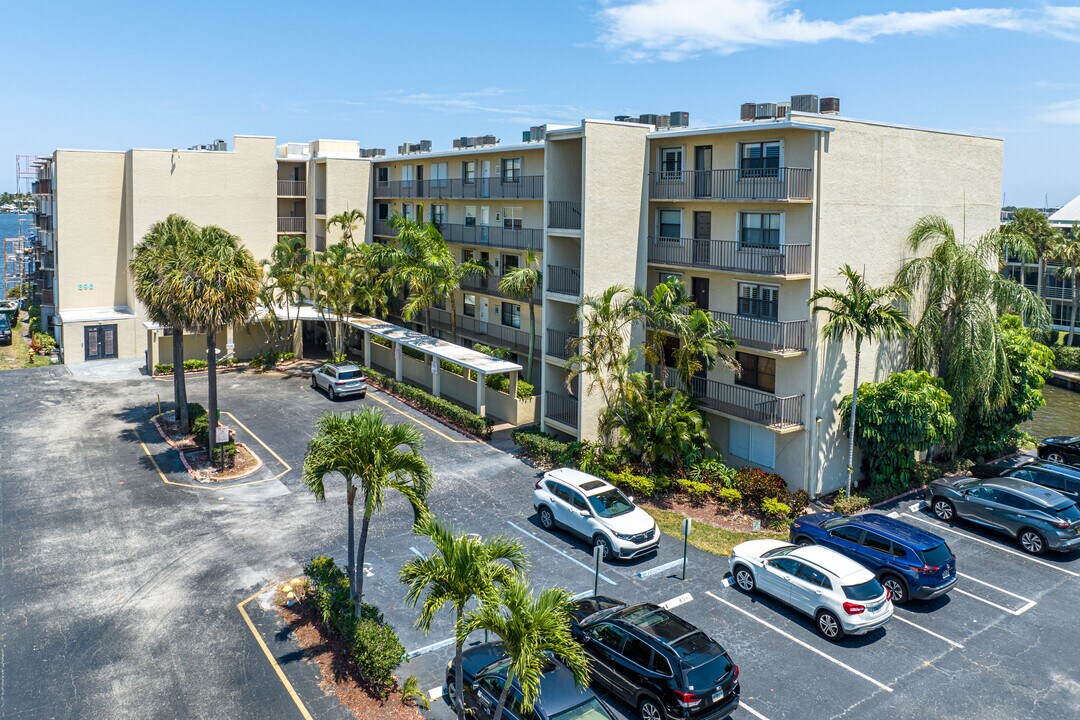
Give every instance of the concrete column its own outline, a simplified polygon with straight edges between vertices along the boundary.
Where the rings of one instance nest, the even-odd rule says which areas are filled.
[[[393,341],[395,369],[395,379],[400,383],[403,379],[403,357],[402,346],[398,341]]]
[[[516,369],[509,372],[509,393],[510,397],[516,399],[518,386],[519,373]]]
[[[486,374],[478,371],[476,374],[477,385],[476,396],[476,413],[482,417],[486,417],[486,386],[485,382],[486,378]]]
[[[371,333],[365,330],[363,333],[364,338],[363,341],[364,363],[369,367],[373,367],[373,364],[371,356]]]
[[[441,384],[440,380],[441,374],[440,370],[441,370],[439,359],[433,356],[432,355],[431,362],[432,386],[432,393],[436,398],[441,397]]]

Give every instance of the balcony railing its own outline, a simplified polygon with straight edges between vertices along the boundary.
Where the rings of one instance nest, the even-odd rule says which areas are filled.
[[[650,199],[676,199],[747,200],[751,201],[768,200],[810,200],[812,196],[812,170],[803,168],[774,168],[776,169],[688,171],[665,171],[649,173]]]
[[[542,230],[533,228],[508,228],[500,226],[449,224],[443,224],[438,227],[447,242],[514,249],[541,251],[543,245]]]
[[[543,199],[543,176],[518,176],[509,178],[498,177],[484,178],[477,178],[467,181],[461,178],[447,179],[383,181],[376,181],[374,191],[375,197],[386,198],[477,199]]]
[[[321,215],[326,215],[326,202],[325,198],[316,198],[316,214]]]
[[[692,383],[694,397],[702,405],[716,411],[775,429],[783,429],[803,426],[803,395],[780,397],[753,389],[711,380],[695,376]]]
[[[548,201],[549,210],[548,227],[560,229],[581,229],[582,225],[582,207],[580,202],[570,201]]]
[[[547,355],[560,358],[565,360],[570,357],[570,351],[568,347],[570,340],[578,337],[575,333],[557,330],[548,328],[547,333]]]
[[[545,391],[545,417],[574,428],[578,428],[578,399],[561,393]]]
[[[807,347],[806,337],[807,321],[788,321],[784,322],[726,312],[711,311],[715,318],[728,324],[732,329],[735,339],[743,346],[765,350],[778,351],[805,351]]]
[[[580,295],[581,289],[581,283],[580,270],[576,268],[552,265],[548,265],[545,274],[547,282],[546,289],[551,292],[576,296]]]
[[[793,244],[750,246],[734,241],[707,240],[688,238],[650,237],[648,251],[648,262],[660,264],[772,275],[795,275],[808,274],[810,267],[810,244]]]
[[[278,233],[301,233],[306,232],[306,219],[302,217],[278,217]]]
[[[290,180],[278,180],[277,185],[277,194],[280,196],[306,196],[306,181]]]
[[[515,297],[512,297],[501,291],[498,286],[501,277],[497,275],[491,274],[484,277],[466,277],[461,280],[461,288],[466,291],[473,291],[509,299],[521,302],[528,302]],[[539,303],[542,299],[541,293],[539,288],[534,288],[533,299]]]
[[[527,352],[529,347],[529,335],[527,331],[505,326],[497,323],[483,322],[476,318],[458,314],[456,318],[457,330],[460,335],[464,335],[485,343],[507,347],[523,353]],[[452,331],[450,311],[432,308],[430,314],[432,325],[447,333]],[[534,349],[540,349],[540,336],[534,336]]]

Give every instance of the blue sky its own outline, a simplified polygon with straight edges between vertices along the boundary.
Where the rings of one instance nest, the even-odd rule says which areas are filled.
[[[0,44],[8,50],[8,84],[0,120],[0,158],[64,148],[183,147],[246,132],[302,142],[319,137],[360,139],[364,146],[395,148],[400,142],[431,138],[436,148],[447,148],[454,136],[494,133],[507,143],[531,124],[646,112],[690,111],[692,124],[732,122],[742,101],[780,101],[797,92],[840,96],[847,116],[992,135],[1005,138],[1005,201],[1023,205],[1061,204],[1080,193],[1080,7],[1022,2],[707,0],[575,0],[479,2],[191,2],[34,2],[6,14]],[[3,175],[0,190],[14,187],[13,176]]]

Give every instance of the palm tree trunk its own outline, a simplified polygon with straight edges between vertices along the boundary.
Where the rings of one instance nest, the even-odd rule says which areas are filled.
[[[357,585],[356,580],[355,553],[354,538],[354,503],[357,490],[351,479],[347,479],[347,517],[348,539],[347,564],[346,573],[350,582],[350,594],[354,599]]]
[[[512,666],[507,668],[507,675],[506,682],[501,692],[495,712],[493,716],[492,720],[501,720],[502,715],[505,707],[509,691],[511,687],[514,676],[514,672]]]
[[[463,643],[456,641],[455,648],[455,696],[458,700],[457,714],[459,720],[464,720],[465,716],[465,711],[463,699]],[[463,614],[463,606],[456,608],[456,615],[455,630],[460,626]]]
[[[535,319],[535,304],[533,300],[532,288],[530,286],[529,291],[530,303],[529,301],[530,328],[528,357],[526,375],[526,382],[532,383],[531,375],[534,361],[535,329],[536,324]]]
[[[368,534],[371,516],[368,507],[367,497],[365,495],[365,511],[362,521],[360,537],[357,544],[356,563],[356,593],[354,597],[354,613],[356,617],[359,617],[362,604],[362,592],[364,580],[364,573],[363,568],[366,546],[366,542]]]
[[[208,432],[208,449],[209,459],[212,465],[217,423],[218,408],[216,374],[216,332],[212,329],[207,332],[208,392],[209,417]]]
[[[1038,262],[1037,287],[1037,295],[1041,300],[1043,297],[1043,292],[1045,269],[1046,262],[1044,257],[1040,255]]]
[[[1071,308],[1070,326],[1069,333],[1069,346],[1073,346],[1077,317],[1078,295],[1080,291],[1076,286],[1078,277],[1076,266],[1073,269],[1073,286]]]
[[[849,498],[852,492],[853,478],[853,455],[855,443],[855,434],[859,370],[860,364],[861,336],[857,334],[855,342],[854,384],[849,428],[848,476],[846,493]]]
[[[190,429],[190,420],[186,392],[186,378],[184,366],[184,359],[183,336],[182,331],[174,328],[172,338],[173,350],[174,382],[174,398],[176,405],[176,420],[182,434],[186,434]]]
[[[456,298],[454,292],[449,293],[451,308],[450,316],[452,339],[455,344],[457,344],[457,334],[456,311]]]

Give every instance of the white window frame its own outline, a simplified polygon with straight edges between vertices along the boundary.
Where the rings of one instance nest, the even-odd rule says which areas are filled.
[[[523,206],[509,206],[502,208],[503,224],[503,229],[523,229]]]
[[[463,293],[463,304],[462,308],[463,316],[468,317],[476,317],[476,295],[472,293]],[[471,306],[472,308],[472,312],[471,314],[466,310]]]
[[[762,140],[750,141],[743,141],[736,143],[735,152],[734,165],[739,180],[743,180],[741,163],[742,159],[742,154],[744,145],[763,144],[779,142],[780,146],[779,163],[779,168],[782,170],[785,166],[785,143],[783,138],[771,138]],[[760,179],[756,177],[748,176],[746,180]]]
[[[462,176],[463,184],[475,184],[477,175],[477,161],[474,159],[462,160]]]
[[[401,179],[402,187],[411,187],[414,180],[414,167],[411,165],[404,165],[401,170]]]
[[[433,203],[431,206],[431,222],[437,225],[445,225],[448,221],[449,210],[447,204]],[[440,216],[438,220],[436,219],[437,215]],[[436,212],[441,209],[441,212]]]
[[[677,243],[680,247],[684,245],[685,214],[683,208],[673,208],[664,207],[656,209],[655,224],[654,233],[659,243],[661,236],[665,238],[664,242],[669,246]],[[661,220],[663,212],[677,212],[679,216],[679,233],[674,242],[666,236],[662,236],[660,230],[662,225]]]
[[[448,187],[448,162],[433,162],[430,168],[431,174],[430,183],[430,187],[436,188],[443,188]]]
[[[739,250],[756,251],[768,251],[770,247],[754,246],[743,246],[741,234],[742,228],[742,218],[744,214],[775,215],[779,215],[780,221],[778,248],[785,246],[786,230],[786,215],[785,211],[763,210],[738,210],[735,215],[735,234]]]
[[[666,284],[670,279],[674,278],[681,282],[683,281],[684,273],[665,270],[659,270],[657,276],[658,280],[658,284]]]
[[[521,256],[514,253],[501,253],[500,258],[500,276],[506,273],[507,264],[506,262],[507,258],[514,258],[517,263],[512,269],[519,269],[521,266]]]
[[[517,329],[521,329],[521,304],[510,302],[505,300],[501,302],[500,313],[500,322],[503,326]],[[510,316],[512,321],[516,313],[517,322],[516,326],[513,322],[507,324],[505,321],[507,308],[510,308]]]
[[[463,210],[464,224],[467,227],[475,227],[477,224],[477,205],[465,205]],[[473,221],[470,223],[470,219]]]
[[[402,218],[414,218],[414,207],[413,203],[402,203]]]
[[[765,283],[739,281],[737,285],[736,315],[764,320],[772,320],[758,315],[742,315],[739,311],[741,301],[744,297],[743,292],[743,288],[754,288],[756,292],[756,297],[751,297],[747,299],[761,301],[761,291],[768,291],[774,295],[777,312],[777,318],[773,321],[779,321],[780,285]]]
[[[519,156],[500,158],[498,165],[501,179],[503,183],[519,183],[524,175],[524,164],[523,157]],[[513,180],[507,180],[507,176],[505,171],[507,163],[512,163],[516,162],[518,166],[512,176]]]
[[[684,144],[679,146],[668,146],[658,148],[657,155],[657,170],[660,174],[661,179],[667,181],[682,181],[685,179],[686,163],[686,148]],[[678,151],[679,155],[679,171],[668,171],[664,169],[664,158],[666,153],[672,151]]]

